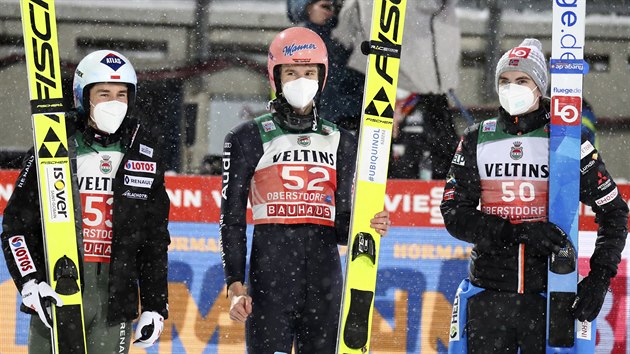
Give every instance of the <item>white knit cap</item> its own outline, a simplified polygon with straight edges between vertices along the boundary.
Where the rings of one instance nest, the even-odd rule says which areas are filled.
[[[543,96],[546,96],[549,81],[549,77],[546,60],[542,50],[542,46],[539,40],[532,38],[526,38],[520,45],[506,52],[500,59],[497,64],[495,76],[495,88],[498,93],[499,78],[502,73],[509,71],[518,71],[525,72],[533,79]]]

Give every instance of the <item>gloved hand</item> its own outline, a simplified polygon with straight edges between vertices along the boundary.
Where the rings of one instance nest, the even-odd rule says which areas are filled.
[[[63,302],[57,293],[45,282],[38,283],[36,280],[31,280],[24,284],[21,292],[23,305],[37,312],[38,315],[41,320],[48,328],[52,328],[52,321],[50,305],[52,303],[59,307],[63,306]]]
[[[558,253],[562,247],[566,247],[567,236],[565,232],[558,226],[550,222],[542,222],[526,222],[512,225],[513,231],[512,236],[515,242],[525,244],[526,248],[526,252],[536,255],[547,256],[553,253]]]
[[[592,269],[588,276],[578,283],[578,290],[577,295],[572,306],[572,310],[574,317],[581,321],[587,321],[591,322],[596,318],[600,311],[610,284],[610,276],[604,271],[594,271]]]
[[[133,344],[141,348],[147,348],[153,345],[157,340],[161,334],[164,326],[164,317],[153,311],[143,311],[138,322],[134,338],[135,340]]]

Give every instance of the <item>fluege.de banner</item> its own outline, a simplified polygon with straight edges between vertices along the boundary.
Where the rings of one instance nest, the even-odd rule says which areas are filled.
[[[388,236],[382,240],[376,294],[371,353],[445,353],[447,349],[451,307],[451,303],[459,282],[466,276],[470,245],[452,238],[445,230],[439,209],[443,188],[443,182],[389,180],[384,208],[390,211],[393,226]],[[172,241],[169,253],[169,283],[170,315],[158,344],[146,350],[132,347],[131,353],[245,353],[244,326],[230,320],[219,250],[218,220],[221,195],[221,177],[191,176],[168,176],[167,189],[171,201],[170,228]],[[612,293],[608,295],[598,320],[598,353],[628,353],[628,264],[629,252],[626,246],[618,275],[611,284]],[[0,354],[27,352],[28,316],[19,311],[20,297],[0,256],[0,308],[4,309],[0,317]],[[591,208],[582,207],[580,222],[580,274],[588,274],[588,258],[594,246],[596,226]],[[0,211],[4,209],[13,189],[17,171],[0,171]],[[627,202],[630,197],[630,185],[623,185],[618,187]],[[340,247],[340,252],[345,255],[345,247]],[[251,227],[248,232],[251,241]]]

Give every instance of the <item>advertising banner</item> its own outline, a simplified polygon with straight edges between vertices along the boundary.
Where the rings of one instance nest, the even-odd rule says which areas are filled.
[[[444,228],[439,208],[444,182],[435,182],[404,180],[388,180],[385,208],[390,211],[393,226],[389,234],[381,242],[380,264],[377,281],[371,353],[446,353],[447,349],[452,302],[459,282],[466,276],[471,245],[457,240],[448,234]],[[221,177],[193,176],[169,176],[167,180],[167,190],[171,201],[170,228],[172,241],[169,252],[169,297],[170,315],[158,344],[145,350],[132,347],[131,353],[171,353],[228,354],[245,353],[244,326],[229,319],[229,307],[220,256],[218,226],[221,195]],[[626,247],[617,277],[612,280],[611,288],[598,319],[598,336],[597,353],[629,354],[627,339],[630,314],[628,310],[628,268],[629,248]],[[0,326],[0,354],[27,353],[29,316],[18,311],[21,299],[0,255]],[[588,274],[588,257],[594,248],[597,226],[590,208],[582,206],[580,221],[580,275]],[[17,176],[17,171],[0,171],[0,211],[4,210]],[[630,185],[622,185],[618,187],[627,202],[630,198]],[[340,247],[340,253],[345,256],[345,247]],[[251,227],[248,232],[251,241]]]

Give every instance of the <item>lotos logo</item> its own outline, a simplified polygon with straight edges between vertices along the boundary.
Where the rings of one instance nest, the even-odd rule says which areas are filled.
[[[555,125],[579,125],[581,122],[581,98],[576,96],[552,96],[551,108],[552,116],[551,123]]]
[[[508,57],[511,58],[526,58],[530,55],[531,49],[526,47],[516,47],[509,51]]]
[[[14,236],[9,239],[10,248],[17,266],[19,269],[22,276],[35,272],[35,266],[31,256],[26,245],[23,235],[17,235],[19,236]]]
[[[124,169],[128,171],[139,172],[151,173],[155,174],[156,172],[156,162],[144,161],[130,160],[125,164]]]

